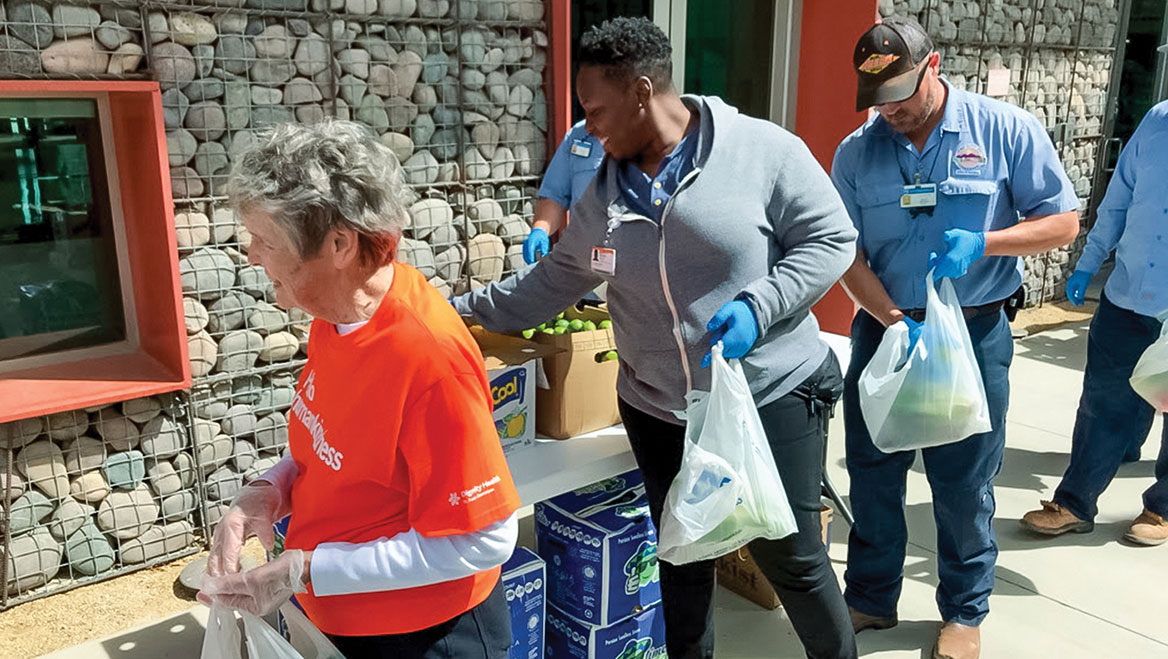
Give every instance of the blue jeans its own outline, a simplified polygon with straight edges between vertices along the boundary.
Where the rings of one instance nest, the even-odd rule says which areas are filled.
[[[922,450],[925,471],[932,490],[937,534],[939,584],[936,599],[943,620],[973,626],[979,625],[988,612],[988,599],[994,584],[994,569],[998,548],[992,525],[995,504],[992,481],[1000,469],[1004,445],[1004,426],[1009,394],[1008,370],[1014,353],[1011,332],[1003,311],[971,318],[967,323],[987,395],[993,430],[947,445]],[[916,457],[915,451],[887,454],[874,447],[860,411],[857,386],[860,374],[872,357],[884,333],[883,325],[861,310],[853,323],[851,361],[845,378],[844,409],[847,467],[850,478],[850,501],[856,522],[850,531],[845,597],[850,607],[872,616],[894,617],[903,582],[908,534],[904,512],[907,474]]]
[[[1161,322],[1116,306],[1104,295],[1089,330],[1087,359],[1081,397],[1073,433],[1070,463],[1052,499],[1081,519],[1093,521],[1098,512],[1097,500],[1116,474],[1125,453],[1131,446],[1139,446],[1148,434],[1156,411],[1131,389],[1129,379],[1140,356],[1160,335]],[[1155,471],[1156,481],[1143,495],[1145,509],[1168,517],[1168,425],[1165,425]]]

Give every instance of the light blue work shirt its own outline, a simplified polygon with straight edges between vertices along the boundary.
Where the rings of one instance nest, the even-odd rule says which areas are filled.
[[[547,167],[538,192],[539,197],[550,199],[566,209],[570,209],[582,195],[592,180],[604,156],[604,150],[599,140],[586,131],[585,122],[581,121],[574,125],[565,136]]]
[[[838,146],[830,174],[858,231],[858,246],[865,251],[868,263],[899,309],[920,309],[926,306],[925,280],[930,254],[945,252],[944,231],[954,228],[983,232],[1008,228],[1023,219],[1076,210],[1081,205],[1045,129],[1033,115],[1007,103],[952,87],[943,80],[949,91],[943,118],[920,152],[907,138],[897,132],[877,113]],[[962,306],[976,306],[1007,299],[1022,285],[1022,259],[997,256],[978,259],[953,283]],[[915,217],[899,205],[907,183],[913,183],[919,173],[921,183],[937,183],[937,204],[931,215],[921,213]]]
[[[656,175],[651,177],[630,159],[619,162],[618,178],[623,200],[629,209],[659,223],[668,201],[676,192],[681,183],[689,173],[693,171],[698,139],[698,122],[695,121],[693,129],[688,131],[670,153],[660,162]]]
[[[1076,268],[1080,271],[1095,273],[1112,250],[1116,249],[1116,265],[1105,286],[1105,292],[1111,303],[1139,314],[1154,317],[1168,309],[1168,180],[1165,176],[1165,162],[1168,158],[1168,100],[1153,107],[1143,119],[1121,155]]]

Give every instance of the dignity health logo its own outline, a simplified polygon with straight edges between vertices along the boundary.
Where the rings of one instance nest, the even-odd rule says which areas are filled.
[[[501,482],[501,477],[496,475],[491,478],[471,488],[465,489],[460,492],[451,492],[449,496],[450,505],[453,507],[463,504],[468,504],[474,501],[495,492],[495,486]]]
[[[340,471],[342,464],[343,454],[330,445],[325,438],[326,430],[320,416],[310,410],[305,400],[314,401],[315,397],[315,371],[311,371],[302,389],[296,393],[292,407],[293,415],[305,426],[313,440],[313,451],[324,464],[335,471]]]

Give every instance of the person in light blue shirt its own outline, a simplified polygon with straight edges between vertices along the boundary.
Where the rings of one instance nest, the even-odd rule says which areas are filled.
[[[1005,304],[1022,287],[1022,257],[1070,243],[1078,233],[1078,200],[1043,127],[1032,115],[1002,102],[955,88],[939,76],[940,58],[926,32],[913,20],[891,17],[869,29],[858,42],[852,61],[858,76],[857,111],[873,107],[877,112],[838,147],[830,174],[859,233],[857,256],[841,283],[862,309],[851,326],[852,352],[844,390],[846,453],[855,523],[850,532],[845,595],[856,631],[894,627],[903,577],[907,534],[904,513],[906,475],[916,459],[915,451],[884,453],[874,446],[860,408],[858,382],[889,325],[903,321],[916,336],[924,317],[927,277],[951,279],[960,300],[985,387],[992,429],[957,442],[922,450],[924,467],[932,488],[938,552],[938,604],[943,622],[933,656],[968,659],[980,656],[980,632],[994,582],[997,546],[991,522],[994,512],[993,481],[1002,461],[1012,342]]]
[[[1132,390],[1129,379],[1140,356],[1161,334],[1163,313],[1168,310],[1168,187],[1165,183],[1164,162],[1168,155],[1168,100],[1150,109],[1120,157],[1081,256],[1067,284],[1067,297],[1074,305],[1082,305],[1089,282],[1111,252],[1115,250],[1115,267],[1106,284],[1090,328],[1082,394],[1073,433],[1070,463],[1051,501],[1042,501],[1042,509],[1029,512],[1021,519],[1024,527],[1047,536],[1093,531],[1098,499],[1116,474],[1121,462],[1138,460],[1143,442],[1148,437],[1156,410]],[[1140,545],[1158,545],[1168,541],[1168,429],[1166,423],[1155,471],[1156,480],[1143,496],[1143,512],[1132,522],[1123,538]]]
[[[535,206],[533,226],[523,245],[523,255],[526,263],[531,264],[550,251],[550,236],[560,230],[565,223],[568,211],[583,194],[594,177],[604,155],[604,149],[600,141],[586,130],[584,121],[580,121],[569,130],[550,161],[538,192],[539,199]]]

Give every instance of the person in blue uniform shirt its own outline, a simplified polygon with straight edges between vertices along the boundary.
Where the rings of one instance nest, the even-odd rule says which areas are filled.
[[[583,194],[594,177],[604,155],[603,144],[586,130],[585,121],[580,121],[569,130],[550,161],[538,192],[539,199],[536,203],[532,229],[523,245],[523,256],[526,263],[531,264],[551,251],[550,236],[558,232],[565,224],[568,211]]]
[[[1014,106],[955,88],[940,76],[940,55],[919,23],[891,16],[861,36],[852,57],[858,79],[857,110],[872,108],[877,112],[838,146],[831,175],[859,233],[857,256],[841,282],[862,309],[851,326],[852,355],[845,381],[846,458],[855,524],[850,531],[845,595],[856,631],[897,625],[897,604],[901,589],[907,539],[904,505],[906,478],[916,452],[883,453],[873,445],[859,407],[857,382],[889,325],[906,323],[915,341],[926,304],[925,277],[951,278],[963,308],[988,400],[992,430],[921,452],[932,493],[937,532],[940,626],[933,657],[968,659],[980,656],[979,625],[986,616],[998,550],[992,525],[994,509],[993,480],[1001,465],[1013,346],[1005,306],[1022,286],[1022,257],[1071,243],[1078,231],[1078,200],[1044,128],[1035,117]]]
[[[1046,536],[1093,531],[1098,498],[1114,478],[1122,461],[1137,460],[1154,421],[1155,409],[1135,392],[1128,382],[1141,355],[1161,334],[1163,313],[1168,310],[1168,191],[1164,178],[1164,160],[1168,153],[1168,100],[1151,108],[1121,154],[1083,251],[1067,284],[1067,297],[1074,305],[1082,305],[1088,284],[1110,253],[1115,250],[1115,268],[1108,278],[1089,331],[1083,390],[1072,437],[1071,460],[1051,501],[1041,501],[1042,508],[1025,514],[1022,526]],[[1139,545],[1160,545],[1168,539],[1168,425],[1164,426],[1154,482],[1143,494],[1143,512],[1131,523],[1123,538]]]

